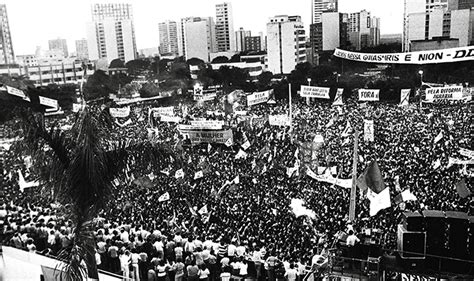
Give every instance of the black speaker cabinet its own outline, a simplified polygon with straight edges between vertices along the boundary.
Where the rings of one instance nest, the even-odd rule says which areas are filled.
[[[402,224],[398,224],[397,239],[398,250],[402,259],[424,259],[426,251],[426,232],[418,232],[410,231],[406,230]]]
[[[430,255],[445,256],[447,251],[447,227],[445,213],[442,211],[429,210],[425,210],[422,212],[424,219],[424,229],[426,233],[426,254]]]
[[[448,256],[459,259],[466,259],[468,256],[468,251],[469,225],[469,218],[467,214],[463,212],[450,211],[446,211],[447,230],[448,242]]]
[[[403,215],[403,224],[406,230],[411,231],[423,231],[423,216],[417,211],[415,212],[404,212]]]

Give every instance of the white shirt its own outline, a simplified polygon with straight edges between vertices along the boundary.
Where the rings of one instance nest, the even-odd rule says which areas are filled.
[[[235,255],[236,250],[236,246],[232,244],[229,244],[228,247],[228,256],[232,257],[233,256]]]
[[[346,242],[347,246],[353,246],[357,243],[360,242],[359,238],[355,235],[354,234],[349,236],[348,235]]]

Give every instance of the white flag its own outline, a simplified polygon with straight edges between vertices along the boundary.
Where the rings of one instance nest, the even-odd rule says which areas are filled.
[[[410,189],[408,189],[406,190],[401,193],[402,199],[404,201],[417,201],[417,197],[412,193],[411,193]]]
[[[250,146],[251,145],[249,141],[248,140],[241,145],[244,150],[247,150]]]
[[[197,172],[196,172],[194,176],[194,180],[199,179],[203,177],[203,171],[199,171]]]
[[[159,203],[160,202],[168,201],[170,198],[170,196],[168,192],[167,192],[163,194],[158,198]]]
[[[184,173],[183,169],[180,169],[176,171],[175,176],[176,179],[180,178],[184,178]]]
[[[240,182],[240,177],[238,174],[233,180],[231,183],[232,185],[232,183],[235,184],[239,184]]]
[[[18,170],[19,178],[18,185],[19,183],[20,191],[22,192],[27,188],[39,186],[39,182],[38,181],[30,182],[26,182],[22,174],[21,170]]]
[[[208,153],[211,151],[212,147],[212,146],[209,142],[208,147]]]
[[[434,142],[435,144],[440,141],[443,137],[443,135],[442,131],[435,137]]]
[[[229,138],[225,143],[226,146],[228,147],[232,146],[233,143],[231,139]]]
[[[242,158],[246,159],[247,157],[247,153],[244,151],[240,149],[238,153],[235,155],[235,159],[239,159]]]
[[[390,189],[387,187],[378,194],[374,192],[369,188],[367,190],[367,197],[370,201],[370,216],[374,216],[381,210],[391,207],[390,193]]]
[[[205,204],[203,207],[198,210],[198,212],[200,215],[204,215],[208,214],[207,204],[206,206]]]
[[[433,164],[433,168],[434,170],[438,169],[441,165],[441,163],[440,159],[437,159]]]
[[[400,102],[399,106],[405,106],[409,105],[409,97],[411,90],[412,89],[401,89],[400,95]]]

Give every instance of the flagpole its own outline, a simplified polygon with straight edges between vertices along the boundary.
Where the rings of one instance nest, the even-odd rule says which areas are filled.
[[[359,133],[357,129],[358,128],[354,128],[355,132],[354,133],[354,140],[353,161],[352,182],[350,198],[349,215],[349,219],[352,223],[353,222],[355,218],[356,194],[356,181],[357,175],[358,153],[358,139]]]

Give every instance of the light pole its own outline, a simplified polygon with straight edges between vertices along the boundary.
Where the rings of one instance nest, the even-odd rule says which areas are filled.
[[[310,104],[310,97],[306,97],[306,102],[309,107]],[[312,79],[308,77],[307,79],[308,85],[309,86],[311,86],[311,81]]]
[[[421,111],[422,108],[422,91],[423,79],[423,75],[424,71],[423,70],[419,70],[418,73],[420,76],[420,80],[419,97],[419,107]]]

